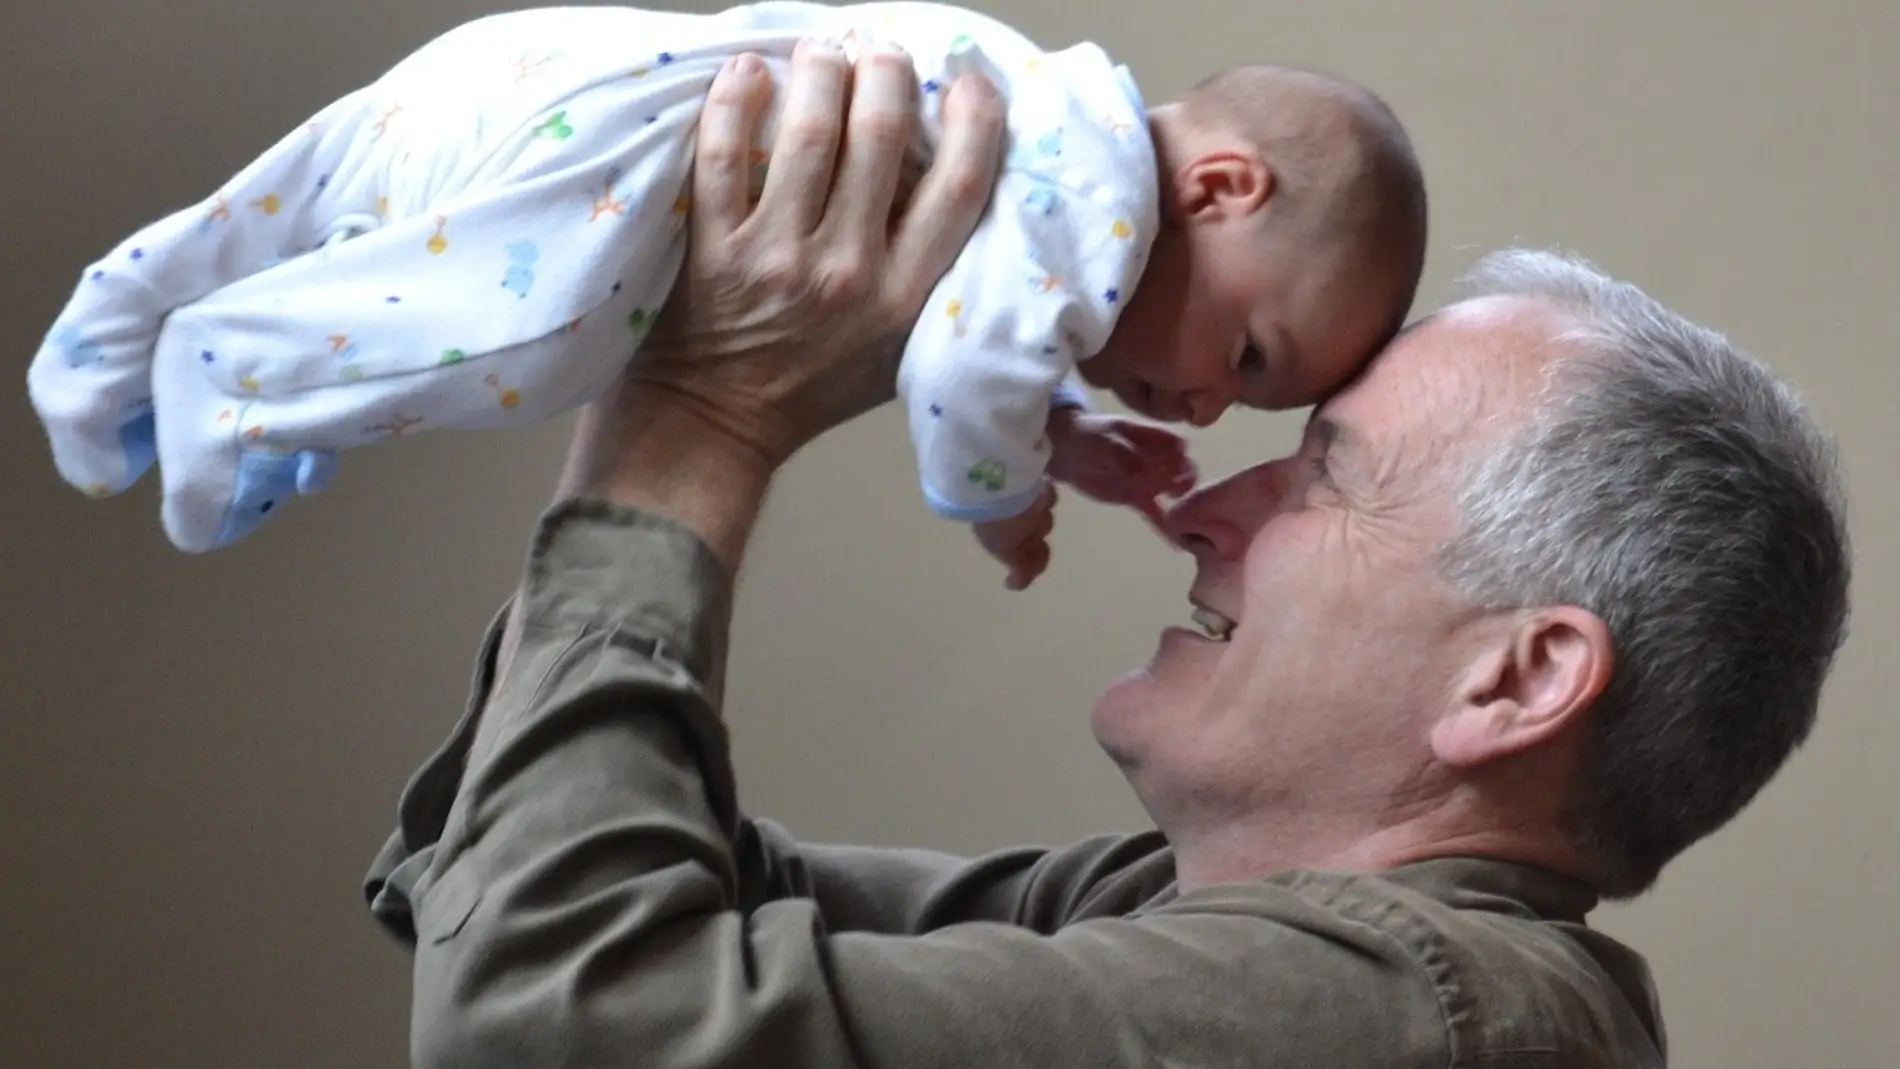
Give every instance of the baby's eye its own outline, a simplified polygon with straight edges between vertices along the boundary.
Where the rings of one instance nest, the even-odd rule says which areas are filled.
[[[1248,342],[1241,349],[1237,355],[1234,366],[1236,370],[1246,373],[1256,373],[1265,369],[1267,362],[1265,354],[1253,342]]]

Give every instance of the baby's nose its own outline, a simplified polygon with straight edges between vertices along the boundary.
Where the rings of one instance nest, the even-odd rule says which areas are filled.
[[[1189,395],[1186,401],[1186,418],[1194,427],[1203,428],[1213,425],[1224,413],[1232,402],[1227,396],[1209,391],[1202,391]]]

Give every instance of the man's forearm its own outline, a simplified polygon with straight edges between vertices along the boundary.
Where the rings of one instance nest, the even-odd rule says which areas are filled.
[[[1122,869],[1128,845],[1051,856],[1008,851],[975,868],[938,859],[831,850],[795,875],[760,854],[769,845],[746,836],[720,708],[732,592],[727,568],[681,523],[646,510],[587,498],[563,500],[538,523],[515,611],[521,639],[514,669],[498,681],[484,669],[458,740],[406,798],[402,836],[371,889],[377,909],[415,947],[412,1054],[419,1069],[803,1069],[809,1067],[960,1069],[971,1064],[1111,1067],[1151,1062],[1114,1019],[1128,1001],[1099,987],[1099,978],[1129,971],[1129,953],[1084,932],[1063,939],[1064,922]],[[1137,851],[1166,861],[1155,841]],[[926,930],[930,938],[872,934]]]
[[[702,540],[735,580],[769,488],[773,466],[698,414],[686,400],[645,387],[624,383],[617,392],[581,410],[555,495],[556,501],[589,500],[648,511],[672,519]],[[507,680],[520,642],[520,599],[509,610],[497,657],[497,679]]]
[[[726,433],[685,398],[654,388],[631,384],[581,413],[556,497],[587,498],[663,514],[697,534],[732,574],[739,570],[744,549],[761,510],[774,471],[770,461]]]
[[[603,408],[584,417],[553,508],[539,522],[505,630],[513,662],[481,673],[467,747],[447,750],[450,781],[434,777],[413,800],[441,812],[409,814],[404,850],[374,890],[384,916],[411,929],[416,955],[412,1054],[424,1069],[690,1067],[967,1066],[978,1048],[1005,1046],[1001,1064],[1127,1064],[1115,1054],[1133,1048],[1106,1025],[1114,1004],[1075,988],[1089,967],[1035,933],[1056,931],[1102,864],[1115,871],[1126,845],[1072,852],[1004,851],[981,863],[893,852],[815,849],[796,873],[793,849],[746,834],[720,711],[734,574],[765,495],[768,469],[686,408],[655,402],[640,412]],[[1031,993],[1068,987],[1064,1011],[1095,1044],[1050,1039]],[[1032,948],[1031,960],[997,975],[994,962],[1013,947]],[[931,943],[873,933],[942,932]],[[956,935],[955,924],[988,920]]]

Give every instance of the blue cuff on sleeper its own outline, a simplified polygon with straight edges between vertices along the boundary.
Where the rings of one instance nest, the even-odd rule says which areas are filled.
[[[1029,508],[1041,493],[1040,484],[1006,498],[999,498],[983,504],[959,504],[939,495],[925,481],[921,486],[923,496],[934,513],[948,520],[967,523],[979,523],[1011,518]]]
[[[1080,387],[1067,379],[1058,384],[1052,393],[1050,403],[1051,411],[1066,408],[1090,409],[1088,394]]]

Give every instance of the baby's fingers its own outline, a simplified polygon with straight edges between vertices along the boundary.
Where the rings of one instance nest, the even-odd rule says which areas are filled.
[[[1051,548],[1044,538],[1037,538],[1020,545],[1012,556],[1009,573],[1006,582],[1006,588],[1012,591],[1020,591],[1026,588],[1046,570],[1051,558]]]
[[[1165,492],[1170,496],[1180,496],[1192,490],[1198,482],[1198,469],[1193,460],[1183,453],[1172,462],[1169,472],[1169,480]]]
[[[1129,502],[1129,506],[1141,514],[1154,526],[1159,529],[1163,526],[1165,518],[1165,509],[1155,497],[1142,497]]]
[[[1144,486],[1153,488],[1156,493],[1177,496],[1193,488],[1198,478],[1197,467],[1188,455],[1186,441],[1165,431],[1162,437],[1137,437],[1134,442],[1141,454]]]

